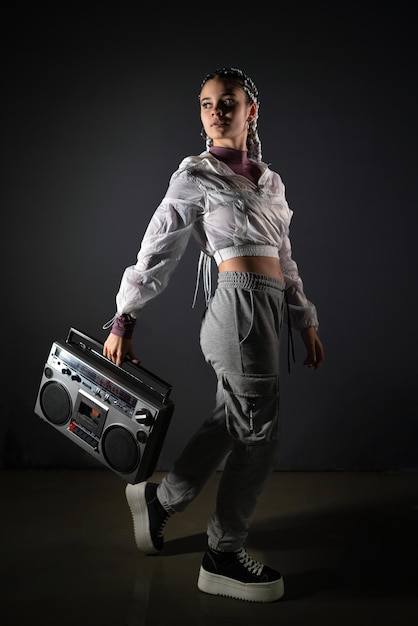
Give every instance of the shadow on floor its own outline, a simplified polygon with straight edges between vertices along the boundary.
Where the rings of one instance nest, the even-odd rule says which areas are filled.
[[[172,516],[167,527],[165,548],[162,553],[151,557],[139,554],[134,543],[130,514],[124,496],[124,485],[119,478],[106,471],[2,471],[0,475],[2,495],[2,514],[0,520],[1,552],[1,626],[20,626],[36,620],[44,624],[88,626],[150,625],[221,626],[239,621],[240,626],[279,624],[283,626],[307,626],[319,623],[323,626],[411,625],[418,616],[418,474],[352,473],[274,473],[257,509],[247,546],[251,555],[282,571],[285,579],[286,597],[273,604],[254,604],[200,593],[196,585],[202,554],[206,547],[206,521],[212,510],[220,474],[216,475],[201,495],[184,513]]]

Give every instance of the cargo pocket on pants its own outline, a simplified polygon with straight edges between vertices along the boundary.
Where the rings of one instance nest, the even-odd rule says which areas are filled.
[[[279,415],[279,386],[278,377],[274,375],[247,375],[231,373],[222,373],[222,384],[224,392],[225,404],[226,422],[229,433],[235,438],[246,444],[266,443],[277,439]]]

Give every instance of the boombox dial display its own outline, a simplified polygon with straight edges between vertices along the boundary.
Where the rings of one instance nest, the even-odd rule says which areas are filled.
[[[175,405],[167,398],[172,387],[144,368],[131,364],[118,367],[102,356],[102,344],[78,331],[71,329],[66,342],[58,341],[53,343],[44,368],[35,406],[35,413],[45,421],[128,482],[133,483],[142,482],[154,472]]]

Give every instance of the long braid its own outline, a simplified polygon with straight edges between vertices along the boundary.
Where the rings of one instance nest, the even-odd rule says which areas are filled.
[[[259,103],[258,90],[251,78],[244,74],[242,70],[235,68],[221,68],[205,76],[200,87],[200,92],[208,80],[215,78],[230,79],[236,81],[246,94],[248,103],[257,103],[257,114],[254,120],[249,123],[247,138],[247,149],[248,157],[259,162],[262,160],[261,143],[258,133],[257,127],[258,113],[260,104]],[[203,130],[201,136],[205,139],[207,151],[213,143]]]

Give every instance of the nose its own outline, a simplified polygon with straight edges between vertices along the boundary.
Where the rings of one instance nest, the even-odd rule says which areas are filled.
[[[219,104],[215,106],[214,106],[212,110],[212,116],[218,116],[218,117],[223,115],[223,112],[220,105]]]

